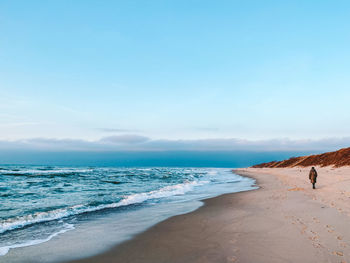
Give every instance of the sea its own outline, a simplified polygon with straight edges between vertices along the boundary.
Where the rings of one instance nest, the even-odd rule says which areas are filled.
[[[155,224],[172,216],[191,212],[204,204],[201,200],[227,193],[245,191],[257,188],[254,180],[234,173],[231,168],[197,168],[155,167],[108,167],[17,165],[2,165],[0,169],[0,262],[59,262],[91,256],[102,252],[130,238]]]

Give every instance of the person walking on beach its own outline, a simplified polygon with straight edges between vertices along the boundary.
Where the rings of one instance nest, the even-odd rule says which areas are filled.
[[[315,189],[315,185],[317,176],[317,172],[315,168],[313,167],[312,167],[309,173],[309,177],[311,184],[312,182],[313,188],[314,189]]]

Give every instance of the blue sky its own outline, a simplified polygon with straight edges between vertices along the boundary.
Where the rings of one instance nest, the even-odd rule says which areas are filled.
[[[122,1],[61,1],[0,1],[0,142],[4,145],[17,140],[16,146],[41,141],[64,145],[69,141],[76,144],[118,142],[114,149],[118,149],[119,142],[125,146],[143,143],[168,142],[162,149],[177,149],[179,140],[187,145],[205,144],[207,150],[211,147],[220,149],[226,139],[233,150],[253,143],[266,145],[273,140],[287,149],[308,140],[337,142],[333,146],[346,146],[350,128],[349,107],[350,29],[350,1]]]

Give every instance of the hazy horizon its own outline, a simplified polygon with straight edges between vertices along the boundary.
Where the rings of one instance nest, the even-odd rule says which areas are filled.
[[[0,165],[4,166],[9,165],[57,166],[72,167],[82,166],[83,167],[205,167],[228,168],[233,168],[248,167],[259,163],[268,162],[274,160],[279,161],[293,156],[297,156],[301,154],[310,154],[311,152],[303,151],[305,152],[279,151],[268,152],[244,151],[218,151],[214,152],[192,151],[177,151],[155,152],[62,152],[23,151],[22,151],[7,151],[6,153],[0,152]]]

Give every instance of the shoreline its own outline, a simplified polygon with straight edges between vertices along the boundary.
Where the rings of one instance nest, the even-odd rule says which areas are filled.
[[[144,231],[125,241],[117,245],[103,253],[89,257],[75,260],[65,261],[62,263],[98,263],[121,262],[145,262],[149,263],[162,262],[197,262],[196,260],[191,254],[194,252],[182,247],[190,256],[188,261],[185,259],[178,259],[179,256],[176,252],[174,255],[165,251],[154,251],[161,247],[160,243],[166,242],[164,236],[168,235],[167,231],[172,231],[171,235],[177,240],[178,236],[175,232],[180,230],[182,224],[187,224],[188,217],[196,216],[198,211],[209,206],[210,210],[218,203],[222,203],[221,199],[223,199],[225,203],[234,195],[258,190],[259,188],[230,193],[225,193],[217,196],[198,200],[204,204],[191,212],[190,212],[173,216],[152,226]],[[241,176],[248,177],[257,181],[253,176],[244,175],[232,170],[235,173]],[[134,250],[141,252],[144,255],[136,255],[135,258]],[[168,240],[171,246],[178,242]],[[213,262],[211,261],[203,261],[203,257],[199,256],[201,258],[198,262]],[[160,233],[162,236],[162,240],[155,240],[158,238]],[[145,248],[143,244],[146,244],[152,248]],[[184,227],[181,232],[186,233],[186,228]],[[256,188],[257,184],[256,183],[251,186]],[[223,261],[215,261],[216,262],[225,262]],[[201,214],[202,210],[198,213]],[[196,239],[200,241],[197,237]]]
[[[175,224],[177,224],[177,220],[182,217],[186,217],[206,206],[214,200],[221,197],[257,190],[257,186],[256,179],[252,176],[242,175],[237,172],[234,168],[231,172],[244,177],[254,180],[254,183],[249,186],[253,189],[241,190],[237,192],[223,193],[213,197],[208,197],[197,201],[203,203],[195,209],[189,212],[178,214],[170,217],[151,226],[144,231],[137,234],[129,239],[117,244],[110,249],[106,250],[107,251],[91,256],[78,259],[59,262],[64,263],[72,263],[95,262],[154,262],[158,262],[157,259],[152,258],[151,261],[142,258],[141,261],[134,261],[134,259],[127,259],[128,255],[127,256],[128,252],[122,256],[114,254],[116,252],[129,246],[129,244],[140,238],[143,239],[142,236],[154,231],[158,232],[158,228],[162,226],[163,223],[167,224],[168,221],[170,221],[172,225],[172,220],[176,220]],[[166,259],[166,262],[173,262],[169,259]],[[131,249],[134,250],[133,245],[135,244],[131,244]],[[144,245],[140,244],[140,248]],[[130,249],[126,248],[126,252]],[[165,228],[169,228],[166,225]],[[159,262],[164,262],[163,260]],[[189,262],[193,262],[192,260]]]
[[[180,194],[172,195],[163,201],[157,202],[134,207],[129,207],[118,209],[104,210],[78,216],[67,219],[66,222],[70,223],[74,230],[58,236],[50,240],[46,240],[35,245],[27,245],[10,250],[6,255],[0,257],[0,262],[6,262],[19,263],[24,261],[29,262],[64,262],[86,258],[101,254],[145,231],[151,227],[173,216],[184,214],[194,211],[204,204],[202,200],[228,193],[237,192],[254,188],[255,181],[249,178],[243,178],[232,173],[232,169],[218,169],[204,169],[207,176],[195,181],[199,187],[189,188],[185,188],[184,192],[176,191]],[[177,184],[174,189],[178,190]],[[39,224],[36,226],[40,227],[43,225]],[[186,193],[190,190],[189,194]]]
[[[93,263],[126,262],[141,263],[174,262],[178,263],[195,262],[323,262],[348,262],[350,258],[350,230],[348,226],[350,211],[340,201],[335,205],[328,204],[324,197],[330,195],[326,186],[318,182],[319,192],[305,187],[310,183],[305,180],[307,169],[249,169],[235,169],[237,174],[255,179],[260,189],[226,194],[203,200],[204,205],[192,212],[172,217],[155,225],[144,232],[139,234],[104,253],[84,259],[69,261],[71,263]],[[346,170],[337,169],[338,180],[347,181]],[[334,169],[328,168],[318,173],[322,176],[329,175]],[[343,206],[342,209],[336,205]]]

